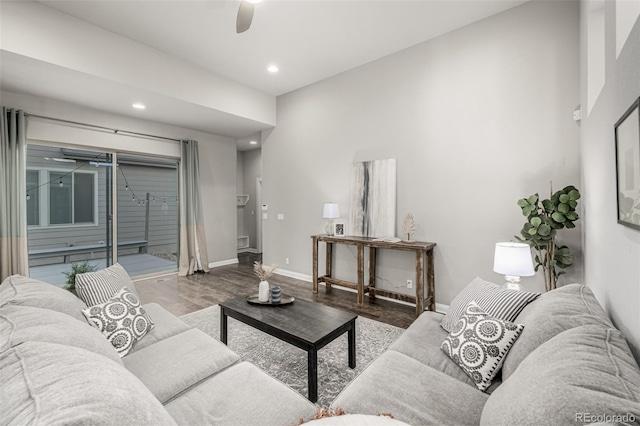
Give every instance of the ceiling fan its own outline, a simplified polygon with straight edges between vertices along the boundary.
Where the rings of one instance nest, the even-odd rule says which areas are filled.
[[[236,25],[236,30],[238,34],[246,31],[250,28],[253,18],[254,14],[255,4],[259,3],[263,0],[242,0],[239,7],[237,16]]]

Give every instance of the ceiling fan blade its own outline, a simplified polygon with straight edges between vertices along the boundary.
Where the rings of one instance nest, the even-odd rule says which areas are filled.
[[[236,29],[237,33],[241,33],[247,31],[251,25],[254,14],[254,4],[246,0],[242,0],[242,1],[239,7],[236,24]]]

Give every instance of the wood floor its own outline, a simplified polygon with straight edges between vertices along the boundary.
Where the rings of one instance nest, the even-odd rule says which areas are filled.
[[[197,274],[187,277],[168,276],[139,281],[135,284],[143,303],[156,302],[175,315],[179,316],[212,306],[232,297],[257,293],[258,281],[252,270],[253,256],[239,256],[240,263],[216,268],[205,274]],[[330,294],[326,293],[324,287],[320,286],[318,294],[313,295],[311,283],[275,274],[269,279],[271,285],[280,285],[284,294],[330,306],[402,328],[408,327],[415,318],[415,307],[377,299],[373,305],[365,298],[365,304],[361,307],[357,306],[355,293],[333,288]]]

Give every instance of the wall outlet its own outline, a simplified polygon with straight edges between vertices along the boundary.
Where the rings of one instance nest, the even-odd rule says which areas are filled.
[[[412,287],[413,289],[413,281],[409,279],[405,282],[407,282],[407,288],[411,289]]]
[[[287,258],[289,257],[285,258],[285,262],[288,266],[289,262],[289,258]]]

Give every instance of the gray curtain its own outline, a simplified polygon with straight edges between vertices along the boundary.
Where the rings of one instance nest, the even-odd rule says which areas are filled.
[[[179,276],[190,275],[197,271],[209,272],[201,199],[198,159],[198,142],[191,140],[182,140],[181,145],[180,184],[181,191],[180,220],[180,243]]]
[[[26,120],[23,111],[15,110],[2,107],[2,114],[0,118],[0,202],[1,206],[0,211],[0,281],[13,274],[28,275],[27,223],[26,214]]]

